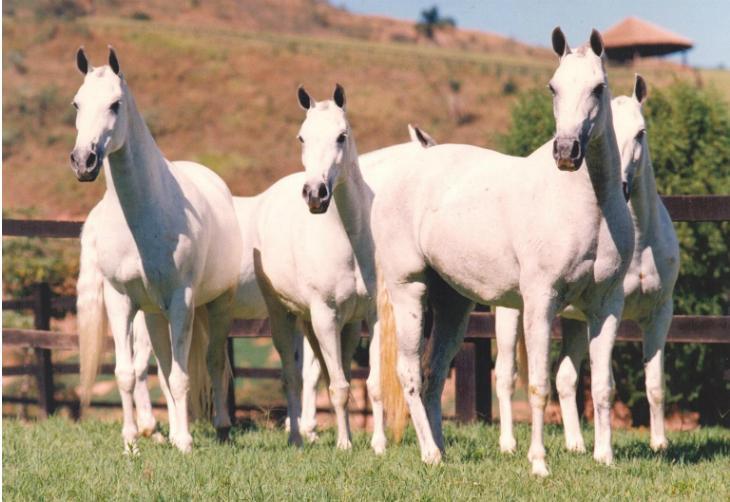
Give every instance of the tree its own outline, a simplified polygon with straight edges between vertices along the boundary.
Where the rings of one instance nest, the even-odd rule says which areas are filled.
[[[420,20],[416,25],[416,30],[430,40],[434,39],[437,30],[447,28],[452,28],[456,26],[456,23],[454,19],[450,17],[441,17],[438,7],[435,5],[430,8],[422,10]]]

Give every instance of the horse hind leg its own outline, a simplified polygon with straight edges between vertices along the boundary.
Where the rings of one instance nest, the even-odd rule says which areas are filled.
[[[134,365],[136,380],[134,391],[134,400],[137,418],[137,424],[139,432],[142,436],[149,437],[155,433],[156,429],[156,420],[153,414],[147,381],[148,373],[149,361],[152,349],[143,312],[138,312],[133,322],[134,344]]]
[[[425,369],[426,382],[422,391],[433,437],[440,450],[444,452],[444,441],[442,429],[442,417],[441,398],[445,381],[451,362],[462,344],[468,324],[469,315],[474,307],[474,303],[461,295],[448,285],[439,277],[434,277],[429,280],[429,301],[433,309],[433,326],[430,344],[430,351],[426,360]]]
[[[208,324],[210,333],[210,337],[207,354],[207,363],[210,375],[213,392],[214,411],[213,424],[217,431],[217,436],[220,441],[227,441],[231,424],[231,418],[229,414],[227,403],[228,388],[231,378],[228,362],[228,358],[226,342],[230,331],[232,319],[231,314],[231,303],[233,296],[233,291],[228,291],[207,305]]]
[[[581,365],[586,353],[588,341],[585,322],[568,319],[562,319],[562,349],[556,379],[556,386],[559,397],[565,435],[566,446],[567,450],[582,453],[586,451],[583,437],[581,432],[579,416],[576,400],[576,391]]]
[[[643,325],[643,346],[646,393],[650,409],[650,431],[651,435],[650,446],[655,451],[665,450],[668,446],[668,441],[665,434],[664,411],[664,356],[666,340],[673,313],[673,300],[669,299],[657,309],[650,321]]]
[[[316,441],[318,437],[316,430],[317,423],[316,418],[316,401],[317,385],[322,372],[320,363],[308,339],[303,336],[302,345],[302,377],[303,381],[302,400],[302,409],[300,423],[300,430],[305,439],[311,442]],[[307,323],[306,329],[311,330],[311,326]]]
[[[522,316],[520,310],[502,307],[496,307],[495,328],[497,351],[495,366],[496,392],[499,403],[500,417],[500,450],[504,453],[514,453],[516,449],[516,442],[513,431],[512,404],[512,398],[514,390],[515,374],[515,350],[519,337],[525,338],[522,331]]]
[[[380,324],[372,314],[368,322],[371,333],[371,338],[369,348],[370,371],[366,383],[371,404],[373,417],[373,433],[371,441],[371,446],[377,455],[383,454],[386,448],[387,440],[385,433],[384,416],[384,409],[382,397],[382,392],[380,368]]]

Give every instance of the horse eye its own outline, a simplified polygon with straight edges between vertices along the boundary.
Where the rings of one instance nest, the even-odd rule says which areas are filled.
[[[298,135],[297,138],[300,143],[304,143],[304,140],[302,136],[300,135]]]
[[[117,114],[119,110],[120,105],[120,101],[117,101],[111,104],[110,109],[113,113]]]
[[[556,95],[556,91],[552,84],[549,83],[548,86],[547,86],[552,95],[554,96]]]
[[[338,136],[336,141],[337,141],[338,144],[342,144],[345,142],[346,138],[346,134],[344,133],[343,133]]]
[[[601,97],[605,88],[605,84],[599,84],[592,90],[593,95],[599,98]]]
[[[636,135],[636,141],[640,142],[643,140],[646,131],[642,129]]]
[[[71,103],[73,107],[77,110],[79,109],[79,105],[77,104],[78,103],[74,101]]]

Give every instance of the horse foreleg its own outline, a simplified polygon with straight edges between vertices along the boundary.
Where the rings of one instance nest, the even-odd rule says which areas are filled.
[[[192,437],[189,431],[188,406],[187,402],[190,385],[188,373],[188,361],[192,337],[192,325],[194,316],[193,293],[191,288],[185,287],[174,292],[168,311],[170,326],[172,353],[172,361],[169,379],[169,390],[175,404],[176,434],[171,434],[170,441],[181,451],[188,454],[192,449]]]
[[[610,413],[614,382],[611,365],[611,356],[623,307],[623,291],[619,286],[607,299],[601,309],[592,315],[588,314],[589,347],[591,374],[591,390],[594,407],[595,438],[594,447],[594,460],[609,466],[613,460],[611,437]]]
[[[539,476],[545,476],[549,474],[545,459],[546,455],[543,438],[544,414],[550,388],[549,375],[549,358],[550,326],[555,313],[555,301],[553,296],[547,292],[538,290],[536,294],[528,295],[523,294],[524,302],[524,322],[525,340],[528,357],[528,372],[529,378],[528,393],[532,416],[532,427],[531,442],[528,454],[528,459],[532,465],[532,473]]]
[[[329,387],[330,400],[335,411],[337,426],[337,439],[336,444],[338,449],[351,449],[351,444],[347,410],[347,406],[349,399],[350,386],[343,368],[343,354],[340,334],[341,330],[338,324],[335,311],[325,304],[316,304],[311,307],[311,320],[313,329],[325,363],[330,380]]]
[[[134,365],[136,380],[134,391],[134,402],[136,410],[138,428],[141,435],[148,437],[154,434],[156,429],[156,420],[153,414],[147,381],[148,373],[149,361],[152,349],[143,312],[138,312],[134,319],[133,325],[134,341]]]
[[[371,335],[369,349],[369,357],[370,369],[366,384],[372,408],[373,420],[373,433],[371,441],[371,446],[376,454],[382,454],[385,452],[387,441],[385,433],[384,418],[384,410],[382,398],[380,367],[380,326],[377,320],[377,315],[374,311],[370,316],[368,320],[368,325]]]
[[[227,440],[231,423],[227,403],[227,394],[230,376],[226,370],[227,366],[227,348],[226,343],[231,327],[231,303],[233,296],[233,291],[229,291],[207,305],[210,335],[207,356],[207,362],[213,390],[214,410],[215,414],[213,421],[219,440]]]
[[[665,433],[664,414],[664,354],[667,335],[673,312],[673,303],[670,297],[654,313],[649,321],[643,325],[643,348],[646,392],[650,410],[650,427],[651,433],[650,446],[655,451],[667,449],[668,443]]]
[[[289,419],[289,436],[288,441],[290,445],[301,446],[302,442],[299,426],[299,418],[301,414],[301,402],[302,382],[301,371],[297,364],[297,354],[299,350],[299,343],[296,326],[296,320],[294,316],[287,312],[285,308],[271,298],[267,298],[267,304],[269,308],[269,318],[273,343],[280,357],[282,366],[282,378],[287,400],[287,404]]]
[[[565,436],[566,447],[569,451],[580,452],[585,452],[584,440],[581,432],[579,416],[576,400],[576,391],[581,365],[586,353],[588,341],[585,322],[568,319],[562,319],[562,349],[556,379],[556,386],[559,397]]]
[[[125,454],[138,454],[137,440],[138,430],[135,422],[133,396],[135,385],[135,373],[132,350],[132,323],[136,311],[128,296],[118,293],[108,282],[104,282],[104,295],[109,323],[113,335],[115,347],[115,374],[123,408],[123,424],[122,433]]]
[[[467,329],[469,315],[473,309],[474,303],[459,294],[439,278],[434,278],[429,281],[429,301],[433,309],[433,325],[429,358],[424,368],[426,378],[423,393],[431,429],[434,439],[440,450],[444,452],[444,441],[442,429],[442,420],[441,397],[451,362],[461,346]]]
[[[497,351],[495,366],[496,392],[499,403],[500,417],[500,450],[505,453],[514,453],[516,449],[516,442],[513,431],[512,406],[511,400],[514,391],[515,373],[515,350],[517,341],[522,334],[522,316],[520,310],[502,307],[496,307],[495,328]]]
[[[175,404],[169,389],[169,379],[171,370],[172,360],[169,323],[162,314],[144,314],[145,323],[150,342],[154,352],[158,367],[158,381],[166,401],[168,411],[169,431],[170,438],[175,437],[177,433],[176,414]]]

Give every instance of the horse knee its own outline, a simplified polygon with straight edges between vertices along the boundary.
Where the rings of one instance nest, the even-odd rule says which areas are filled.
[[[372,375],[368,377],[366,382],[368,393],[372,400],[378,402],[382,401],[382,395],[381,384],[380,379]]]
[[[613,393],[614,389],[611,381],[611,385],[594,385],[592,388],[592,397],[594,402],[594,406],[599,409],[610,409],[613,398]]]
[[[511,399],[514,392],[514,375],[500,372],[497,372],[495,376],[495,384],[497,395],[500,399]]]
[[[662,406],[664,402],[664,391],[663,386],[660,385],[656,386],[647,386],[647,398],[650,404],[656,406]]]
[[[349,385],[339,387],[330,387],[330,396],[332,404],[335,408],[346,408],[349,398],[349,392],[350,388]]]
[[[176,401],[181,400],[186,398],[189,391],[189,377],[180,371],[174,371],[174,369],[169,378],[169,390],[171,394]]]
[[[117,367],[115,370],[115,375],[116,379],[120,392],[127,393],[133,392],[135,385],[135,372],[131,369],[122,369]]]

